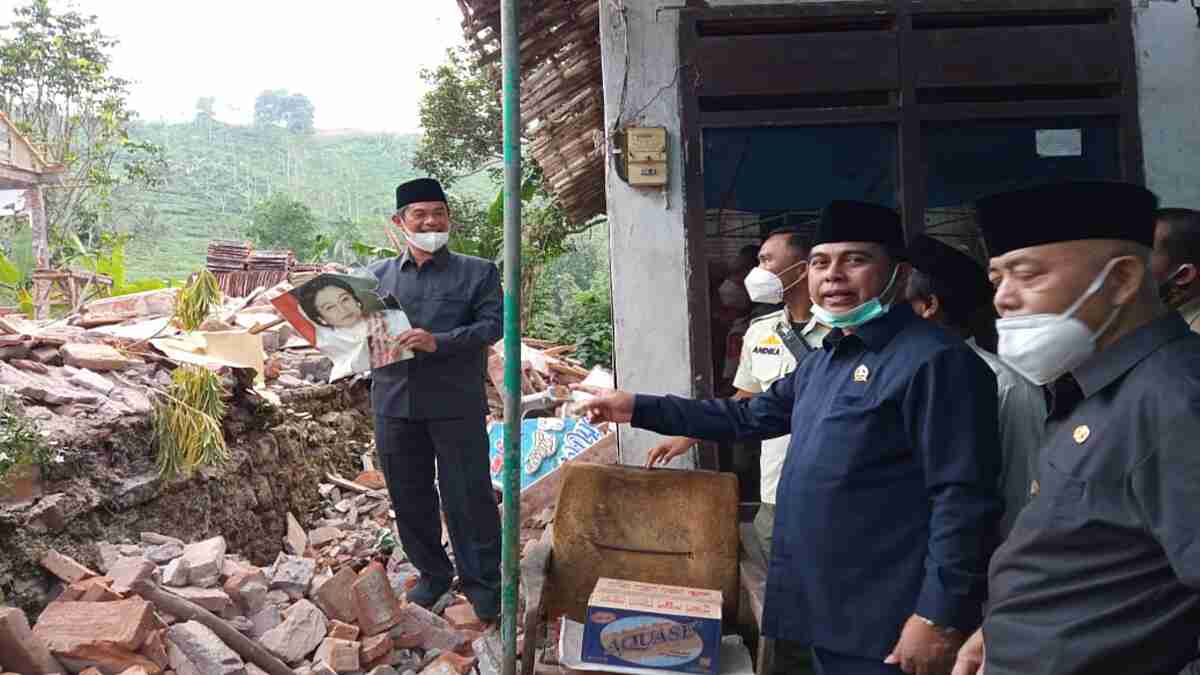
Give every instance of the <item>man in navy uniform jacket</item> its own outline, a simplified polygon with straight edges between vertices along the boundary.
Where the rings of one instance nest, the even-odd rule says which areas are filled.
[[[961,339],[918,317],[900,297],[909,268],[904,260],[902,226],[895,211],[869,203],[838,201],[824,209],[810,256],[809,284],[816,318],[833,329],[820,350],[769,390],[750,399],[702,401],[590,389],[598,397],[579,406],[591,419],[625,422],[661,433],[719,440],[792,435],[779,486],[773,546],[765,596],[763,633],[777,639],[777,649],[799,650],[812,647],[819,672],[833,674],[905,673],[948,673],[958,646],[981,623],[992,534],[1003,507],[996,485],[999,463],[996,381],[991,370]]]

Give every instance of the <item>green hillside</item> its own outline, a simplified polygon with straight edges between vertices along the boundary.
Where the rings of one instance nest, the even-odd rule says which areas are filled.
[[[215,238],[240,236],[254,205],[275,192],[283,192],[306,203],[330,232],[383,244],[382,227],[391,212],[395,184],[418,175],[410,162],[420,137],[344,130],[298,134],[276,126],[235,126],[200,117],[193,124],[140,123],[130,130],[132,138],[162,145],[167,163],[167,182],[160,190],[123,193],[114,197],[114,213],[120,214],[117,225],[135,234],[127,255],[130,277],[157,276],[180,277],[203,266],[208,241]],[[459,183],[457,193],[490,202],[496,190],[483,175]]]

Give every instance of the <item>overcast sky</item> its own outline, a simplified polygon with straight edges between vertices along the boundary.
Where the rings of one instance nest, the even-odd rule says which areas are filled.
[[[306,95],[315,106],[315,126],[324,129],[349,128],[410,132],[418,129],[417,102],[425,87],[417,71],[441,62],[446,49],[462,43],[461,17],[455,0],[345,0],[329,3],[270,0],[208,0],[202,3],[173,0],[76,0],[72,3],[81,13],[97,15],[100,29],[122,41],[114,54],[114,71],[133,81],[131,104],[145,119],[190,120],[198,97],[215,96],[218,117],[229,122],[250,122],[255,98],[261,90],[283,88]],[[0,25],[10,23],[13,7],[25,4],[24,0],[0,0]],[[60,8],[67,0],[51,0]]]

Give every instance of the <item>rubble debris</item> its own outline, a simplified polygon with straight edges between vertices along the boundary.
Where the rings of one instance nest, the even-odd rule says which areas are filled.
[[[94,391],[104,396],[108,396],[116,387],[115,383],[111,381],[94,371],[75,367],[69,364],[63,368],[67,375],[67,381],[84,389]],[[49,369],[43,367],[44,374],[49,374]]]
[[[238,571],[228,577],[223,587],[226,594],[250,615],[256,614],[263,609],[269,589],[269,582],[261,569],[247,569]]]
[[[469,630],[482,632],[485,627],[483,623],[476,615],[472,605],[468,602],[462,602],[457,604],[447,607],[444,613],[444,617],[451,626],[457,630]]]
[[[50,611],[30,632],[64,668],[96,667],[104,675],[139,667],[149,674],[232,673],[420,673],[461,674],[477,666],[489,672],[488,640],[498,641],[497,633],[485,628],[463,596],[448,592],[432,612],[404,600],[404,593],[417,574],[396,542],[387,493],[329,473],[318,491],[325,501],[305,520],[282,513],[293,534],[304,533],[304,547],[287,542],[291,551],[302,550],[304,555],[280,553],[271,567],[257,567],[230,551],[222,536],[189,543],[159,533],[143,532],[139,544],[101,542],[95,546],[105,577],[54,551],[46,554],[46,567],[62,579],[66,588],[52,607],[73,612],[68,623],[94,627],[86,636],[61,635],[66,620]],[[139,602],[148,621],[144,626],[108,610],[95,621],[76,607],[120,606]],[[527,525],[542,527],[554,518],[553,508],[527,519]],[[129,622],[142,628],[127,638]]]
[[[338,540],[342,538],[343,534],[341,530],[335,527],[326,526],[317,528],[308,534],[308,542],[314,547],[318,548],[330,542]]]
[[[380,563],[372,562],[359,575],[353,585],[354,601],[359,625],[365,636],[373,636],[389,629],[401,620],[400,613],[401,607],[397,600],[387,577],[386,571]]]
[[[170,627],[167,631],[166,640],[170,667],[178,674],[193,673],[207,675],[242,675],[245,671],[244,663],[240,656],[226,645],[211,629],[196,621],[188,621]]]
[[[72,343],[63,345],[59,351],[65,365],[93,371],[102,371],[123,370],[131,365],[132,361],[124,356],[114,348],[107,345],[97,344]]]
[[[336,619],[330,621],[328,637],[343,640],[354,641],[358,639],[360,630],[356,625],[345,623]]]
[[[188,570],[189,580],[192,585],[200,587],[210,587],[215,585],[221,573],[227,546],[226,541],[221,535],[213,538],[186,546],[183,555],[183,560]]]
[[[51,549],[45,555],[40,562],[41,565],[61,580],[70,583],[75,583],[90,577],[98,576],[96,573],[67,556],[61,554]]]
[[[160,613],[169,613],[177,615],[184,619],[199,622],[211,630],[229,647],[245,660],[256,664],[271,675],[291,675],[291,670],[271,654],[267,649],[242,635],[233,626],[193,603],[165,592],[146,582],[140,582],[134,590],[139,594],[153,603]]]
[[[301,600],[289,608],[285,622],[267,632],[259,639],[263,646],[273,654],[289,664],[297,664],[318,647],[327,635],[327,625],[325,616],[317,607],[307,600]]]
[[[0,607],[0,652],[3,656],[4,668],[11,671],[33,675],[45,675],[64,672],[64,669],[49,651],[41,638],[33,634],[23,612],[19,609],[8,607]]]
[[[294,515],[290,511],[287,515],[287,543],[293,555],[300,556],[304,556],[308,548],[308,536],[304,529]]]
[[[161,571],[162,584],[173,587],[181,587],[186,586],[190,575],[186,560],[180,557],[169,562]]]
[[[161,629],[151,632],[142,647],[141,653],[145,656],[153,661],[159,666],[164,669],[169,668],[169,657],[167,651],[165,638],[167,629]]]
[[[157,570],[155,563],[140,557],[121,557],[106,574],[111,580],[110,588],[118,594],[127,594],[136,582],[145,579],[152,578]]]
[[[60,594],[58,599],[64,601],[98,602],[123,599],[110,588],[111,579],[107,577],[93,577],[70,585]]]
[[[361,645],[359,642],[343,640],[332,638],[326,638],[317,649],[315,660],[326,665],[336,673],[348,673],[359,670]]]
[[[306,595],[316,571],[316,560],[280,553],[274,564],[270,586],[270,590],[280,590],[287,594],[290,599],[299,600]]]
[[[152,532],[141,532],[139,536],[142,543],[145,544],[162,546],[160,545],[172,544],[177,545],[181,548],[185,546],[185,542],[176,538]]]
[[[64,529],[67,521],[64,511],[64,504],[69,501],[67,495],[60,493],[45,496],[27,511],[27,522],[30,528],[37,531],[56,533]]]
[[[364,487],[374,490],[382,490],[386,489],[386,484],[383,473],[378,470],[368,470],[361,473],[355,478],[353,482]]]
[[[104,673],[119,673],[138,664],[151,673],[159,673],[162,669],[155,663],[137,653],[152,631],[161,627],[150,604],[139,598],[111,602],[55,602],[48,606],[38,619],[33,632],[67,669],[76,672],[92,666]]]
[[[354,601],[354,586],[357,576],[350,566],[346,564],[339,571],[318,590],[314,599],[317,604],[329,617],[345,623],[355,623],[357,619],[357,612]]]
[[[184,587],[180,588],[169,589],[169,592],[181,598],[189,601],[215,614],[223,615],[231,608],[232,603],[228,595],[222,590],[215,588]]]
[[[452,652],[444,652],[421,672],[422,675],[467,675],[474,667],[477,660],[473,657],[465,657]]]
[[[146,551],[146,558],[158,565],[163,565],[183,556],[184,546],[181,544],[169,542],[151,548]]]

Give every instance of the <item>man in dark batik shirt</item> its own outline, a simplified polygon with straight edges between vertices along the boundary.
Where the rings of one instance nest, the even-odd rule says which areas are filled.
[[[1174,675],[1195,656],[1200,624],[1200,340],[1176,312],[1168,312],[1158,297],[1150,268],[1156,197],[1142,187],[1113,183],[1071,183],[989,197],[978,204],[978,215],[992,258],[989,272],[996,289],[1000,357],[1048,393],[1049,415],[1037,476],[1030,486],[1032,498],[990,564],[989,607],[982,634],[986,650],[974,638],[960,654],[956,675],[972,673],[984,652],[986,675]]]

